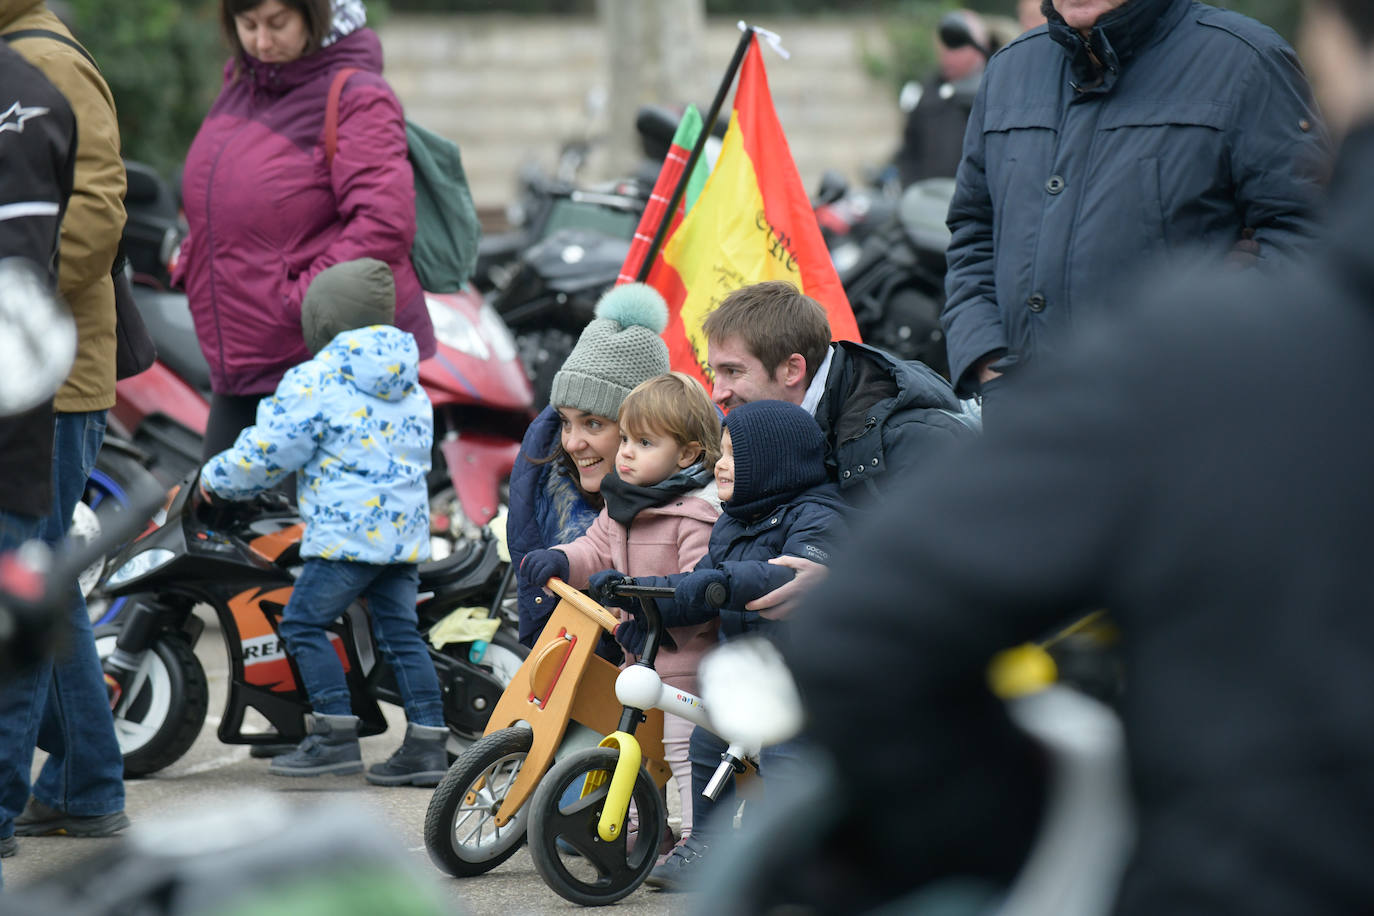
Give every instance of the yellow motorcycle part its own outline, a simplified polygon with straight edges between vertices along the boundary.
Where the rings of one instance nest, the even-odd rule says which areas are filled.
[[[1058,675],[1056,663],[1046,650],[1039,645],[1029,643],[999,652],[993,659],[988,669],[988,678],[990,686],[995,695],[1004,700],[1033,694],[1055,683]]]
[[[621,730],[607,735],[598,746],[618,748],[619,754],[611,779],[611,783],[598,825],[598,834],[603,841],[610,842],[618,838],[624,829],[628,815],[628,807],[642,760],[641,748],[634,736]],[[604,775],[598,773],[593,781],[593,774],[588,774],[584,780],[583,797],[604,782]]]

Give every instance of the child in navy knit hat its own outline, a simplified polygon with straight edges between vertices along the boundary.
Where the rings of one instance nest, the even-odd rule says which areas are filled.
[[[721,444],[722,454],[715,467],[716,484],[724,512],[713,527],[707,554],[691,573],[656,578],[636,577],[639,584],[677,587],[677,598],[659,602],[666,627],[689,625],[721,616],[722,639],[770,628],[778,622],[744,607],[747,603],[783,585],[796,574],[791,568],[767,562],[783,555],[799,556],[823,564],[829,562],[831,546],[843,530],[845,506],[837,486],[827,481],[822,434],[814,419],[802,408],[784,401],[758,401],[739,405],[726,416]],[[632,650],[645,639],[639,623],[630,620],[617,629],[617,640]],[[715,582],[726,586],[728,598],[719,610],[705,603],[706,589]],[[594,576],[591,583],[596,588],[620,573],[612,569]]]
[[[750,632],[768,632],[774,637],[786,623],[746,609],[745,604],[787,583],[795,574],[791,568],[767,561],[785,555],[804,557],[823,564],[829,562],[831,546],[843,537],[845,504],[836,485],[827,479],[822,432],[811,415],[799,406],[783,401],[754,401],[737,406],[725,417],[720,457],[715,466],[716,485],[724,512],[713,525],[707,553],[692,572],[660,577],[634,577],[637,584],[676,587],[676,598],[658,601],[665,627],[688,626],[720,617],[720,639],[727,640]],[[693,831],[645,880],[650,885],[677,890],[695,870],[712,836],[707,823],[713,810],[724,805],[726,794],[715,805],[701,795],[725,744],[698,726],[691,738]],[[646,636],[637,619],[618,625],[614,636],[628,651],[640,653]],[[794,746],[781,745],[764,749],[760,771],[765,777],[796,755]],[[724,584],[728,596],[720,609],[708,605],[704,596],[711,583]],[[590,577],[594,595],[623,574],[613,569]],[[638,599],[611,599],[627,608]]]

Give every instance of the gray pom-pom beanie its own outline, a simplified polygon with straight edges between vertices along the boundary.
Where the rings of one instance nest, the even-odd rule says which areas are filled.
[[[610,419],[617,419],[622,402],[632,389],[647,379],[669,372],[669,359],[666,345],[659,335],[666,328],[668,315],[666,303],[657,291],[644,284],[630,283],[614,287],[603,296],[596,306],[594,319],[584,328],[576,345],[553,379],[550,400],[551,405],[576,409]]]
[[[320,272],[309,285],[301,306],[301,325],[305,343],[311,354],[317,354],[338,334],[344,331],[375,325],[393,325],[396,305],[394,278],[390,267],[380,260],[365,258],[333,265]]]

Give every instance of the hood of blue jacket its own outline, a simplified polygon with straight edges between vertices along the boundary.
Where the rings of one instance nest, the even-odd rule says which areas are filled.
[[[361,392],[386,401],[397,401],[409,395],[418,385],[418,347],[413,336],[392,326],[378,325],[341,332],[314,358],[326,364]]]

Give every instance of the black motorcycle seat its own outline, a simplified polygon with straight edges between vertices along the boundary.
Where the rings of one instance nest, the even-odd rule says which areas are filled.
[[[419,567],[419,592],[451,591],[456,588],[471,588],[475,590],[487,583],[501,564],[495,540],[491,538],[474,539],[460,538],[456,542],[450,555],[440,560],[423,563]]]

